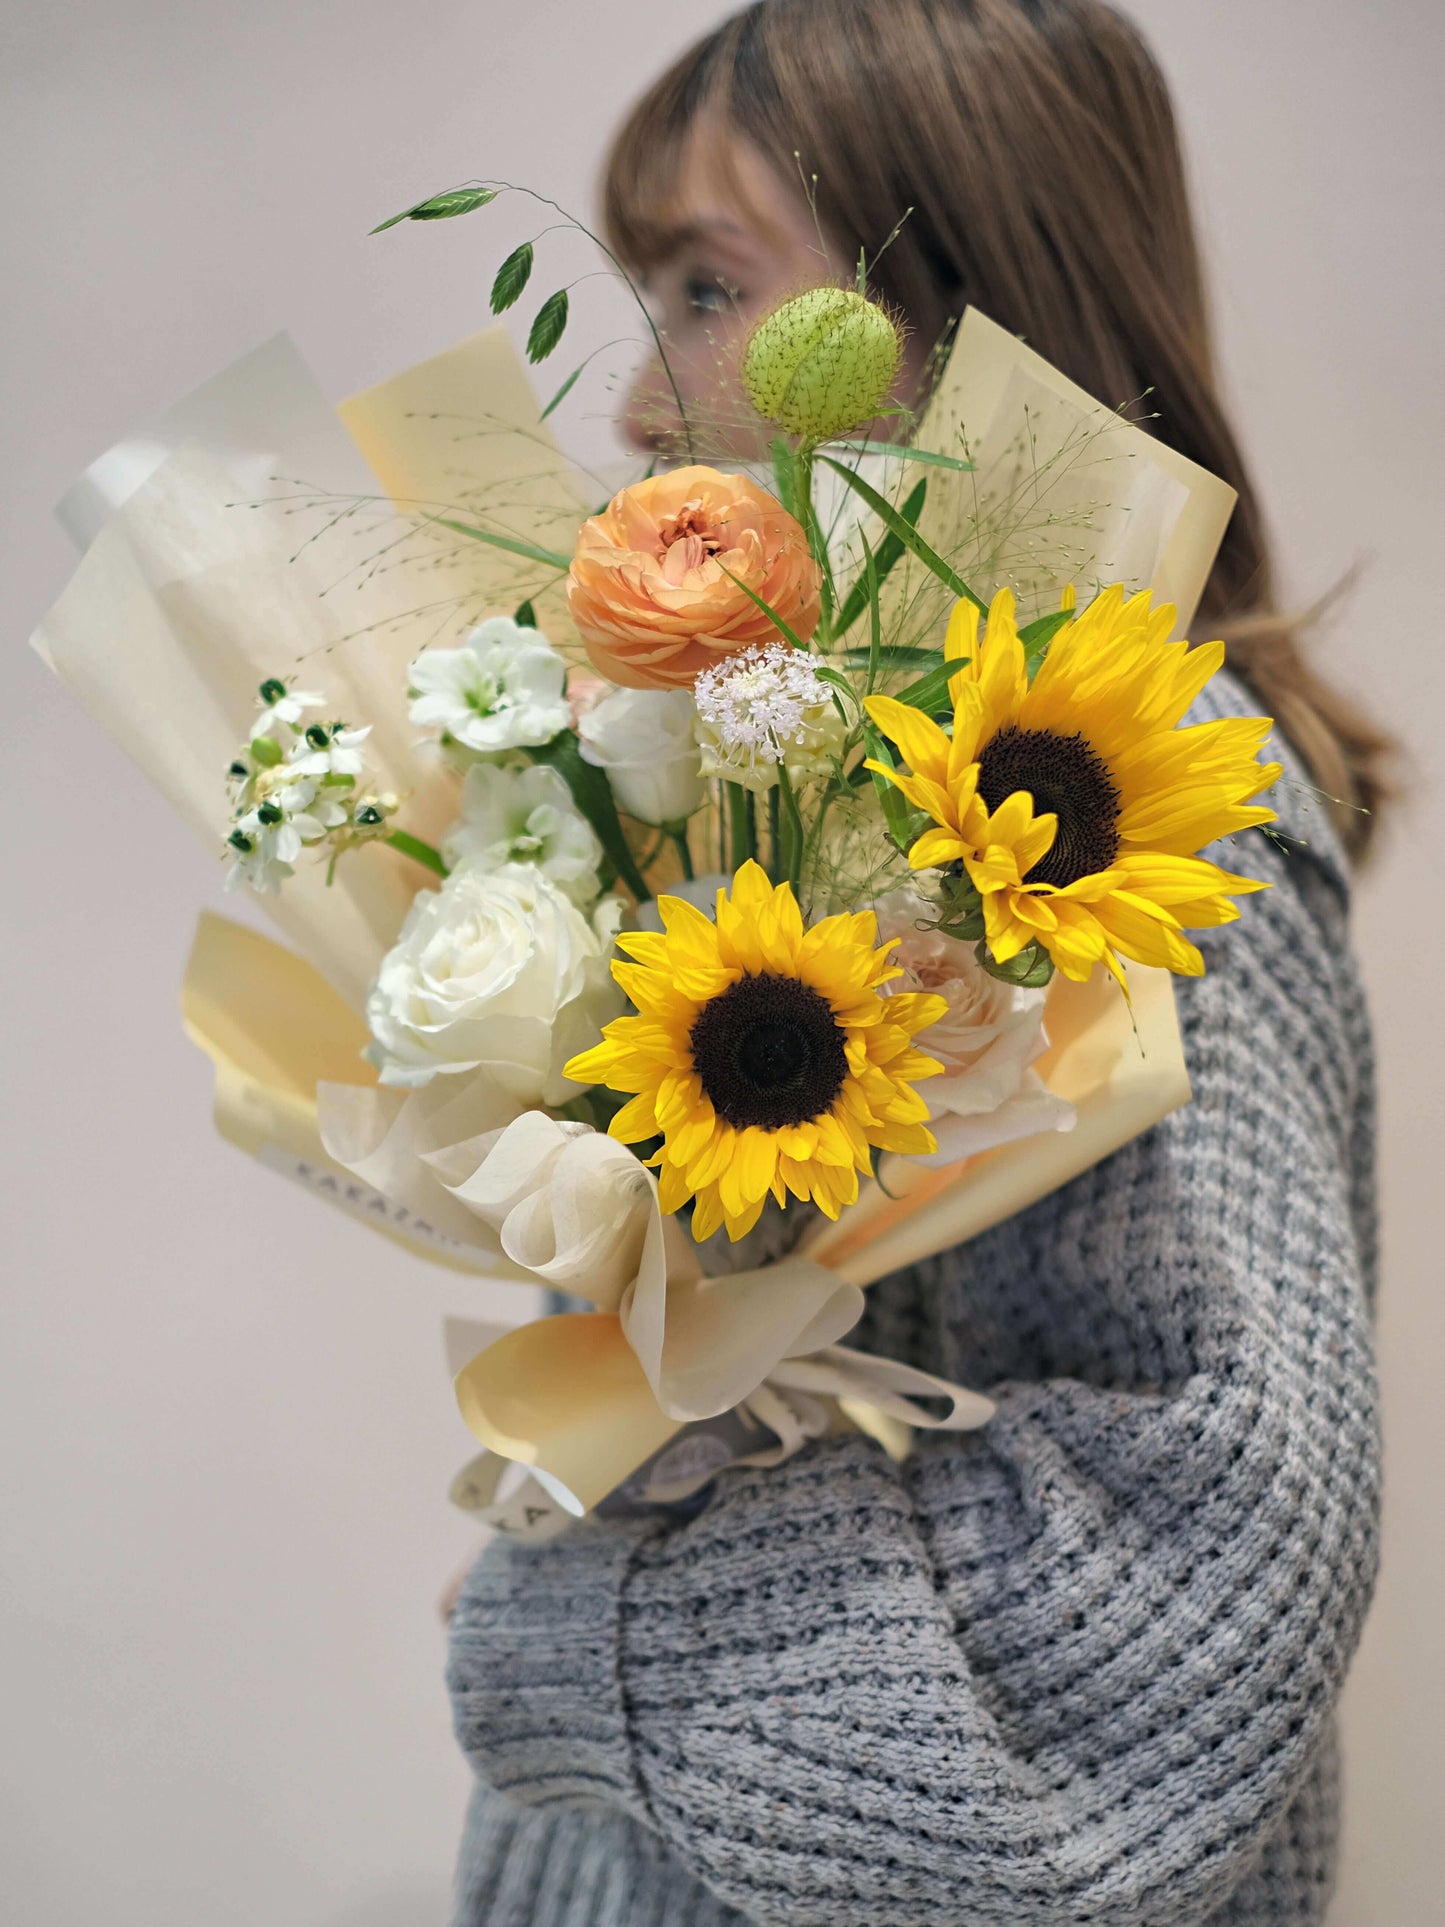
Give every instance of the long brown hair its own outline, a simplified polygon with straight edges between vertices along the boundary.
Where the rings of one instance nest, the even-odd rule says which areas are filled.
[[[1165,80],[1136,28],[1103,0],[759,0],[695,44],[641,98],[617,135],[606,173],[605,220],[618,256],[642,272],[655,263],[664,227],[664,189],[692,127],[705,114],[758,150],[786,178],[815,174],[819,223],[851,263],[865,247],[871,258],[906,209],[912,211],[870,275],[874,292],[898,306],[929,340],[969,303],[1022,337],[1092,395],[1114,407],[1146,397],[1147,427],[1236,489],[1239,500],[1199,607],[1199,622],[1227,641],[1231,665],[1248,681],[1329,796],[1346,847],[1364,853],[1386,796],[1390,738],[1320,676],[1299,647],[1300,622],[1276,613],[1271,561],[1260,505],[1217,392],[1203,280],[1172,107]]]

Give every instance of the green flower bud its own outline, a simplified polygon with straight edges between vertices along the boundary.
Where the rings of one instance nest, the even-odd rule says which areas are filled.
[[[827,442],[871,420],[886,404],[902,359],[903,335],[897,323],[882,307],[849,288],[818,287],[786,302],[756,324],[744,352],[741,378],[756,412],[808,443]]]
[[[260,684],[259,693],[262,701],[268,705],[273,705],[281,700],[286,695],[286,684],[278,678],[269,678]]]
[[[281,747],[274,739],[264,736],[259,736],[251,740],[249,747],[250,753],[255,762],[263,768],[275,767],[281,762],[283,753]]]

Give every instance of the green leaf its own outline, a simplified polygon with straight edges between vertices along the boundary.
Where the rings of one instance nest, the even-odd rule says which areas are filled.
[[[571,391],[590,360],[590,356],[577,366],[561,385],[541,412],[539,420],[546,420]]]
[[[486,205],[498,197],[499,188],[456,188],[435,195],[380,223],[370,231],[373,235],[382,232],[406,220],[432,220],[450,218],[467,213]]]
[[[936,926],[940,934],[962,941],[976,942],[984,937],[985,929],[985,920],[982,907],[969,910],[961,919],[944,919]]]
[[[515,304],[526,286],[533,266],[534,252],[532,242],[525,242],[513,251],[503,262],[497,272],[490,293],[491,312],[500,314]]]
[[[533,602],[529,599],[519,605],[513,615],[513,620],[519,627],[538,628],[537,620]]]
[[[784,638],[793,647],[807,653],[807,645],[768,602],[756,593],[738,577],[719,565],[723,573],[741,589],[749,598],[774,624]]]
[[[607,773],[582,759],[577,734],[568,728],[547,743],[527,750],[533,761],[550,765],[564,778],[577,806],[596,832],[608,860],[639,902],[650,901],[651,893],[626,842]]]
[[[869,601],[869,588],[866,574],[857,578],[847,594],[833,631],[835,637],[843,635],[863,612]],[[885,535],[875,554],[875,569],[880,584],[904,552],[904,544],[890,532]],[[917,521],[926,499],[927,479],[922,477],[906,499],[900,512],[903,520],[911,524]]]
[[[571,557],[527,542],[442,517],[437,517],[435,524],[467,537],[483,542],[561,571],[568,571],[571,566]]]
[[[873,511],[891,532],[956,596],[970,601],[986,615],[986,606],[957,573],[922,537],[914,526],[880,494],[848,467],[824,454],[819,458],[842,477],[846,483]]]
[[[898,693],[897,700],[919,709],[926,714],[951,707],[948,695],[948,685],[954,675],[964,666],[962,658],[940,663],[925,676]]]
[[[449,873],[445,863],[436,849],[431,845],[403,830],[398,829],[391,832],[383,841],[444,879]]]
[[[940,467],[959,472],[974,473],[976,465],[970,461],[909,445],[868,440],[860,442],[849,442],[843,445],[852,453],[899,458],[916,464]]]
[[[991,958],[986,941],[980,941],[975,948],[976,960],[987,974],[1005,983],[1024,988],[1036,988],[1048,984],[1054,972],[1053,962],[1047,950],[1036,940],[1002,965]]]
[[[905,852],[913,839],[911,819],[913,814],[903,793],[876,771],[869,771],[888,833],[898,848]],[[868,758],[891,767],[897,766],[891,747],[871,722],[864,726],[864,746]]]
[[[539,363],[552,353],[560,341],[568,320],[569,300],[567,289],[561,289],[547,298],[532,324],[527,343],[528,358],[534,364]]]
[[[925,665],[932,667],[943,658],[941,650],[935,647],[899,644],[881,646],[878,653],[878,662],[880,670],[917,669]],[[869,662],[872,654],[871,648],[854,647],[837,653],[834,659],[852,666],[864,666]]]
[[[870,617],[870,637],[867,674],[867,688],[871,692],[876,685],[880,667],[881,651],[881,615],[877,566],[871,547],[860,531],[860,539],[863,543],[865,562],[864,578]]]
[[[1031,682],[1047,656],[1049,646],[1056,634],[1075,618],[1072,610],[1060,610],[1038,618],[1018,631],[1025,650],[1025,665],[1028,678]]]
[[[851,682],[838,671],[826,666],[814,658],[811,667],[818,678],[846,695],[852,706],[855,716],[861,711],[860,699]],[[835,695],[833,701],[845,723],[849,722],[849,717]]]

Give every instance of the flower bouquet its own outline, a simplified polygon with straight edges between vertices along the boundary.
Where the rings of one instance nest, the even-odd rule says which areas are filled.
[[[1186,930],[1227,920],[1254,883],[1197,855],[1215,839],[1268,820],[1267,719],[1184,722],[1224,650],[1180,641],[1230,511],[1230,491],[1076,389],[972,311],[908,440],[877,442],[900,352],[897,325],[859,285],[804,290],[753,331],[739,372],[773,439],[767,470],[683,461],[589,500],[546,426],[575,376],[541,413],[499,328],[331,411],[285,342],[262,349],[95,466],[61,508],[88,550],[35,644],[283,926],[293,949],[214,916],[203,919],[183,992],[187,1028],[216,1063],[219,1128],[243,1148],[439,1263],[560,1291],[585,1305],[496,1333],[459,1320],[451,1332],[460,1411],[483,1448],[453,1484],[456,1501],[520,1537],[546,1537],[587,1511],[685,1499],[727,1462],[774,1463],[822,1432],[858,1425],[901,1455],[917,1425],[982,1425],[993,1408],[981,1394],[842,1345],[874,1279],[971,1236],[1061,1184],[1188,1100],[1169,977],[1203,968]],[[532,326],[532,359],[553,351],[568,313],[553,295]],[[493,306],[521,298],[531,248],[502,264]],[[414,219],[463,212],[496,196],[475,189],[412,209]]]

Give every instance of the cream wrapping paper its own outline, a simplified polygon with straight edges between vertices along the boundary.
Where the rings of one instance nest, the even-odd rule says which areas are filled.
[[[1071,383],[1045,359],[976,309],[966,309],[950,358],[913,440],[920,449],[973,459],[977,473],[965,477],[929,468],[929,497],[919,526],[934,546],[961,556],[961,571],[985,601],[1005,582],[1015,588],[1023,621],[1057,607],[1058,586],[1068,581],[1085,588],[1114,582],[1152,591],[1156,602],[1175,603],[1177,637],[1187,635],[1236,499],[1235,490]],[[1120,407],[1141,398],[1118,397]]]
[[[579,518],[610,490],[571,472],[544,424],[505,330],[494,328],[331,409],[287,341],[269,344],[94,466],[66,501],[64,520],[88,546],[75,576],[33,638],[36,648],[208,844],[219,851],[227,822],[221,773],[248,729],[258,683],[278,672],[319,690],[336,715],[374,725],[368,760],[382,782],[407,794],[406,825],[433,837],[457,806],[451,777],[417,757],[405,711],[405,664],[422,648],[528,596],[558,643],[569,643],[558,569],[444,529],[443,520],[483,522],[517,542],[566,553]],[[818,1226],[783,1266],[706,1281],[670,1219],[627,1289],[592,1313],[520,1327],[483,1350],[458,1373],[458,1401],[486,1451],[472,1491],[494,1490],[493,1457],[532,1467],[531,1492],[569,1510],[593,1505],[710,1409],[750,1409],[784,1452],[844,1411],[902,1451],[910,1424],[933,1421],[916,1396],[953,1400],[943,1423],[979,1423],[984,1400],[838,1348],[869,1283],[927,1254],[964,1242],[1096,1163],[1189,1098],[1168,977],[1131,967],[1132,1014],[1107,979],[1081,987],[1055,977],[1045,1011],[1052,1046],[1036,1068],[1079,1115],[1076,1129],[1009,1143],[939,1172],[889,1158],[839,1224]],[[321,868],[303,869],[268,906],[299,956],[220,918],[203,918],[182,996],[187,1029],[216,1065],[216,1123],[230,1141],[433,1261],[492,1276],[556,1281],[555,1255],[539,1257],[538,1224],[483,1196],[483,1149],[517,1122],[464,1080],[443,1080],[424,1097],[379,1089],[362,1058],[364,992],[424,876],[397,853],[374,845],[347,856],[328,891]],[[1013,338],[971,310],[914,442],[922,449],[977,458],[973,477],[931,467],[922,532],[947,547],[982,503],[1001,540],[977,545],[979,586],[1118,576],[1175,601],[1186,630],[1233,503],[1230,490],[1093,401]],[[889,596],[919,598],[918,569],[906,556],[888,580]],[[917,467],[893,462],[895,500]],[[1009,503],[1028,509],[1006,540]],[[1022,409],[1030,428],[1027,460],[1016,423]]]
[[[1052,980],[1045,1009],[1052,1042],[1038,1068],[1079,1113],[1074,1131],[1014,1141],[939,1172],[890,1158],[836,1224],[821,1223],[792,1258],[756,1271],[707,1280],[684,1228],[656,1212],[654,1181],[625,1146],[534,1112],[503,1122],[507,1101],[466,1078],[442,1080],[417,1093],[380,1088],[359,1055],[366,1028],[318,974],[270,940],[219,918],[204,918],[182,996],[188,1032],[216,1063],[217,1126],[232,1143],[293,1176],[303,1164],[314,1190],[424,1256],[462,1270],[565,1290],[596,1305],[594,1312],[537,1320],[497,1339],[456,1374],[459,1409],[486,1451],[458,1480],[453,1496],[482,1520],[520,1537],[550,1536],[568,1516],[592,1509],[696,1420],[740,1405],[792,1450],[844,1414],[897,1452],[906,1449],[906,1426],[930,1421],[917,1396],[952,1399],[945,1423],[983,1423],[976,1395],[837,1346],[862,1311],[861,1288],[920,1257],[964,1242],[1085,1170],[1189,1099],[1168,975],[1129,966],[1133,1013],[1110,981]],[[560,1185],[537,1151],[545,1138],[559,1160],[586,1139],[595,1176],[610,1164],[628,1180],[638,1211],[618,1210],[616,1186]],[[545,1483],[498,1500],[489,1454],[528,1466]],[[489,1161],[511,1129],[506,1156]]]
[[[406,796],[405,825],[432,840],[456,814],[455,778],[439,763],[418,757],[406,702],[406,666],[422,649],[520,601],[519,570],[534,581],[538,565],[445,529],[433,519],[496,504],[487,517],[534,541],[542,529],[575,531],[584,500],[545,430],[504,330],[495,329],[439,361],[454,381],[496,390],[506,406],[459,454],[456,422],[428,421],[432,465],[423,478],[395,461],[387,472],[397,487],[454,485],[440,498],[394,504],[290,343],[281,337],[224,371],[154,427],[120,444],[87,471],[61,504],[64,524],[88,545],[75,575],[30,639],[34,648],[219,859],[229,825],[223,772],[250,730],[259,682],[278,673],[322,695],[332,716],[373,726],[366,759],[379,784]],[[372,845],[349,853],[328,889],[324,864],[302,865],[281,894],[261,901],[290,941],[357,1008],[425,873],[395,851]],[[383,446],[375,422],[396,417],[399,430],[430,363],[354,404],[358,430],[373,450]],[[551,508],[528,510],[527,495],[546,496]]]

